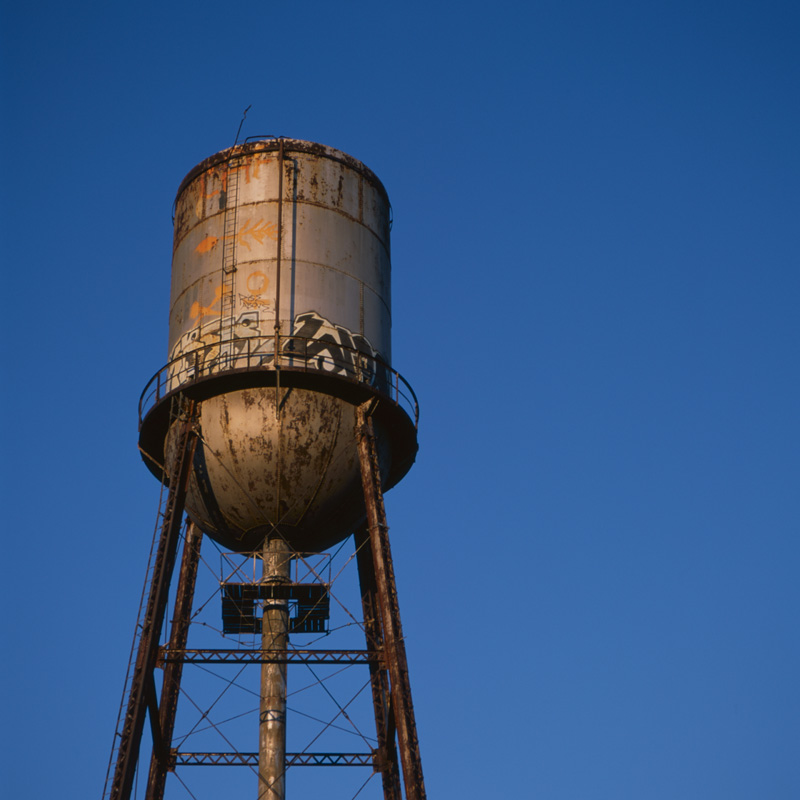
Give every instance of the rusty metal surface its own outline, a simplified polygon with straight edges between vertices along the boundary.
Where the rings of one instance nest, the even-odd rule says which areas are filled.
[[[349,534],[365,515],[357,452],[354,446],[355,410],[352,404],[331,396],[301,389],[254,388],[221,394],[200,404],[200,440],[197,446],[186,504],[187,514],[202,530],[230,549],[241,552],[258,549],[265,536],[276,530],[297,550],[321,550]],[[166,457],[169,470],[177,454],[177,426],[173,425],[167,438]],[[380,455],[381,468],[386,478],[390,461],[388,438],[383,436]]]
[[[376,752],[375,769],[381,773],[384,796],[384,800],[402,800],[397,749],[395,740],[396,729],[390,701],[390,684],[385,662],[372,661],[369,665],[371,688],[378,746]],[[368,649],[385,652],[378,598],[378,591],[371,543],[367,526],[361,525],[354,535],[355,540],[365,637]]]
[[[352,336],[363,337],[383,360],[391,362],[390,309],[389,201],[382,186],[365,167],[339,151],[294,140],[280,140],[283,157],[267,146],[244,145],[205,161],[183,185],[176,202],[169,341],[170,360],[203,346],[215,343],[229,330],[238,338],[273,333],[278,305],[280,329],[284,334],[298,333],[304,315],[312,312]],[[235,275],[230,275],[230,285],[221,270],[222,250],[234,248]],[[236,176],[236,230],[230,227],[231,168]]]
[[[354,407],[365,399],[333,385],[350,382],[395,404],[396,412],[380,409],[386,424],[379,434],[381,480],[392,486],[406,473],[416,454],[416,435],[399,416],[408,416],[415,428],[419,408],[410,386],[391,368],[390,207],[386,191],[375,175],[355,159],[335,149],[300,140],[280,139],[243,144],[214,155],[192,170],[181,185],[176,201],[169,336],[169,363],[150,381],[140,404],[142,454],[157,475],[175,460],[174,430],[167,431],[158,408],[174,393],[233,373],[257,374],[247,387],[228,391],[221,381],[201,402],[201,430],[187,502],[189,517],[206,533],[231,550],[256,550],[270,532],[278,530],[295,549],[322,549],[347,536],[365,514],[355,447]],[[327,382],[319,393],[300,386],[310,372]]]
[[[295,648],[284,650],[271,649],[268,653],[260,650],[243,649],[194,649],[182,650],[162,649],[159,658],[159,663],[181,662],[185,664],[257,664],[269,662],[274,663],[327,665],[347,664],[345,665],[379,663],[383,655],[375,651],[365,650],[314,650]]]
[[[281,138],[275,137],[249,137],[246,142],[212,155],[192,168],[182,181],[176,194],[176,202],[187,186],[199,175],[230,160],[232,155],[247,155],[255,153],[271,153],[276,154],[279,149]],[[335,148],[314,142],[282,137],[286,150],[302,152],[340,162],[361,175],[374,186],[388,202],[388,195],[382,183],[376,174],[360,161],[346,153]]]
[[[139,644],[128,703],[122,727],[118,752],[109,794],[110,800],[128,800],[131,795],[148,704],[148,690],[152,687],[153,673],[157,660],[160,635],[167,605],[170,583],[175,561],[189,476],[197,438],[195,434],[195,404],[190,402],[185,405],[185,412],[175,425],[180,426],[176,438],[176,453],[169,492]],[[154,739],[158,737],[160,722],[151,711],[151,723],[154,729]]]
[[[167,770],[189,765],[257,765],[264,794],[282,800],[285,766],[369,766],[382,773],[385,799],[401,800],[400,763],[407,800],[426,798],[381,492],[403,478],[416,455],[418,406],[412,389],[391,366],[390,207],[384,186],[363,164],[343,153],[314,143],[283,139],[241,145],[213,156],[192,170],[181,185],[176,202],[168,362],[147,386],[140,402],[140,450],[150,469],[170,486],[171,511],[165,519],[159,556],[112,788],[112,800],[129,799],[148,703],[154,744],[147,798],[160,800]],[[184,507],[195,526],[231,551],[250,552],[280,541],[281,559],[291,550],[321,552],[361,527],[358,556],[366,637],[364,651],[295,651],[289,647],[286,598],[269,597],[263,619],[261,648],[251,651],[187,651],[185,631],[191,615],[192,551],[188,542],[169,647],[160,649],[160,665],[165,669],[161,706],[157,708],[153,669],[159,658],[158,640],[177,545],[175,519]],[[370,753],[285,753],[286,672],[289,663],[368,664],[379,747]],[[170,748],[181,668],[184,663],[259,663],[262,677],[258,753],[177,753]],[[174,420],[168,411],[176,397],[193,404],[191,419]],[[288,572],[268,568],[266,548],[264,578],[288,579]]]
[[[172,661],[163,665],[163,677],[158,719],[164,746],[162,753],[154,747],[151,758],[146,795],[146,800],[163,800],[166,776],[171,766],[171,757],[170,753],[179,696],[183,665],[183,661]],[[170,650],[184,650],[187,642],[202,539],[202,532],[191,523],[187,528],[179,573],[169,644]]]
[[[286,753],[285,768],[300,766],[307,767],[332,767],[336,766],[345,767],[374,767],[374,753]],[[228,752],[185,753],[181,752],[176,754],[175,766],[185,767],[192,766],[238,766],[255,767],[258,762],[258,753]]]
[[[258,796],[264,800],[285,800],[287,666],[286,662],[265,660],[261,665],[259,733]],[[289,609],[287,599],[272,599],[265,602],[263,614],[262,635],[262,649],[266,654],[273,650],[284,652],[287,648],[289,640]],[[262,556],[264,581],[275,585],[288,585],[291,581],[291,566],[292,552],[286,542],[278,536],[272,536],[265,541]]]
[[[241,337],[228,339],[201,346],[169,362],[152,377],[141,394],[139,405],[140,425],[149,413],[165,396],[202,380],[233,372],[266,372],[282,370],[342,379],[384,395],[404,410],[417,426],[419,410],[416,394],[406,379],[373,352],[365,340],[353,337],[313,313],[301,316],[303,323],[297,334]]]
[[[373,414],[381,439],[383,451],[390,456],[389,471],[382,476],[384,488],[390,488],[403,478],[414,462],[417,450],[416,430],[413,421],[403,409],[389,399],[366,386],[335,376],[301,370],[281,369],[281,395],[288,389],[308,391],[341,403],[346,409],[372,398],[376,403]],[[213,398],[247,389],[272,392],[266,402],[268,407],[270,397],[274,399],[276,370],[230,371],[210,376],[185,385],[183,392],[202,404]],[[169,411],[172,395],[165,395],[149,412],[142,422],[139,444],[144,462],[160,480],[165,459],[165,442],[173,441],[168,435],[170,424]],[[233,550],[256,550],[260,545],[259,533],[255,532],[245,537],[245,530],[229,527],[226,521],[215,526],[204,509],[209,505],[214,509],[214,486],[204,482],[208,497],[196,491],[192,505],[195,521],[208,520],[201,528]],[[312,540],[320,534],[325,541],[328,533],[308,530],[317,512],[320,523],[325,520],[322,504],[334,499],[319,496],[312,515],[307,515],[302,529],[294,533]],[[245,467],[257,469],[257,458],[255,452],[246,464],[219,466],[229,481]],[[356,524],[358,515],[343,509],[327,521],[347,534],[345,520],[349,518]],[[260,470],[268,477],[274,473],[274,465],[263,463]],[[353,502],[363,510],[363,497],[359,491]],[[274,417],[270,417],[270,425],[274,425]],[[253,505],[248,500],[247,507],[252,509]]]
[[[406,654],[395,581],[378,462],[377,438],[366,404],[357,408],[357,438],[361,472],[367,515],[367,526],[372,554],[377,596],[383,631],[385,657],[391,682],[391,698],[407,800],[425,800],[426,796],[410,684]]]

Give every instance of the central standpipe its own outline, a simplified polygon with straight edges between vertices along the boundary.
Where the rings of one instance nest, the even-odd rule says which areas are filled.
[[[263,663],[261,669],[261,687],[259,741],[259,783],[258,800],[285,800],[286,738],[286,683],[287,667],[285,663]],[[262,624],[262,648],[266,656],[271,651],[284,651],[288,649],[289,613],[288,600],[271,599],[265,602]],[[290,582],[291,550],[285,540],[279,536],[272,536],[264,542],[262,554],[263,564],[263,582],[275,584],[286,584]]]

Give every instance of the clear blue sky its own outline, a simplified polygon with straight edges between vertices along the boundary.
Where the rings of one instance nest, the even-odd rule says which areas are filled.
[[[101,793],[157,502],[157,486],[136,453],[136,403],[146,380],[165,362],[173,197],[192,165],[232,143],[243,109],[252,103],[243,134],[284,134],[335,146],[361,159],[382,178],[393,204],[394,359],[421,398],[420,451],[416,467],[387,499],[428,793],[431,798],[504,797],[549,800],[794,800],[800,796],[798,400],[800,6],[793,2],[572,2],[263,4],[46,2],[4,5],[2,16],[3,450],[4,558],[2,779],[7,797],[85,800]]]

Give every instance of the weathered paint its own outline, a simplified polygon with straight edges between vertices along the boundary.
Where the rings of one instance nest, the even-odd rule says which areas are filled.
[[[194,168],[180,187],[176,204],[169,339],[169,392],[188,386],[200,377],[251,368],[275,369],[275,312],[279,308],[280,357],[285,368],[296,366],[331,377],[368,382],[391,397],[391,376],[378,362],[391,363],[389,201],[381,182],[364,165],[342,152],[304,141],[282,140],[282,157],[276,141],[254,142],[218,154]],[[349,534],[365,515],[355,439],[355,406],[338,392],[281,386],[279,378],[270,385],[234,390],[203,399],[200,412],[200,433],[186,505],[190,517],[202,530],[232,550],[246,551],[259,549],[266,537],[276,530],[297,550],[322,550]],[[389,439],[381,436],[381,476],[386,481],[392,468]],[[167,466],[173,456],[173,434],[170,430],[165,447]],[[367,356],[370,372],[366,379],[360,354]]]
[[[230,550],[247,551],[258,549],[265,535],[277,529],[297,550],[321,550],[349,534],[365,515],[354,434],[355,410],[351,402],[322,393],[301,389],[278,389],[280,414],[276,414],[276,388],[260,387],[221,394],[202,402],[200,412],[201,438],[197,445],[186,507],[193,521]],[[167,454],[168,469],[174,454],[175,425],[168,436]],[[386,478],[390,461],[387,443],[382,450],[382,476]]]
[[[284,800],[286,793],[286,723],[287,663],[265,663],[261,664],[261,686],[259,716],[259,777],[258,800]],[[288,650],[289,609],[287,600],[269,600],[265,602],[262,622],[262,648],[265,653]],[[276,535],[265,541],[263,552],[263,581],[271,583],[291,583],[291,551],[285,541]]]
[[[283,236],[278,235],[278,162],[274,142],[257,142],[222,152],[195,168],[183,183],[177,198],[170,312],[169,348],[170,360],[215,340],[272,334],[275,323],[275,296],[278,241],[281,237],[280,327],[283,334],[296,334],[297,318],[312,311],[356,336],[364,337],[387,363],[391,356],[389,201],[382,184],[366,167],[338,150],[295,140],[283,140]],[[232,278],[232,296],[223,304],[222,243],[227,241],[234,249],[235,272]],[[233,199],[229,190],[228,161],[235,156],[232,168],[237,174],[236,225],[231,222]]]

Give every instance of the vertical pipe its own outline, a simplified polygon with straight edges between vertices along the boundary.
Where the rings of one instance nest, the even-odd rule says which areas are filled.
[[[286,663],[263,663],[261,669],[261,689],[259,743],[259,800],[285,800],[286,724]],[[262,621],[262,648],[265,654],[277,650],[286,650],[288,646],[289,609],[287,600],[266,600]],[[286,584],[290,582],[291,551],[287,543],[278,535],[267,539],[263,546],[263,582],[274,584]]]
[[[277,249],[274,311],[275,315],[275,364],[279,365],[279,348],[280,322],[281,270],[283,227],[282,228],[283,194],[284,148],[284,143],[282,138],[279,142],[278,161],[278,198],[277,221]]]
[[[284,143],[280,138],[278,157],[278,187],[277,236],[276,283],[274,311],[275,315],[274,330],[274,363],[276,371],[275,409],[276,417],[280,418],[280,333],[281,327],[280,316],[282,240],[283,228],[282,224],[283,204]]]

